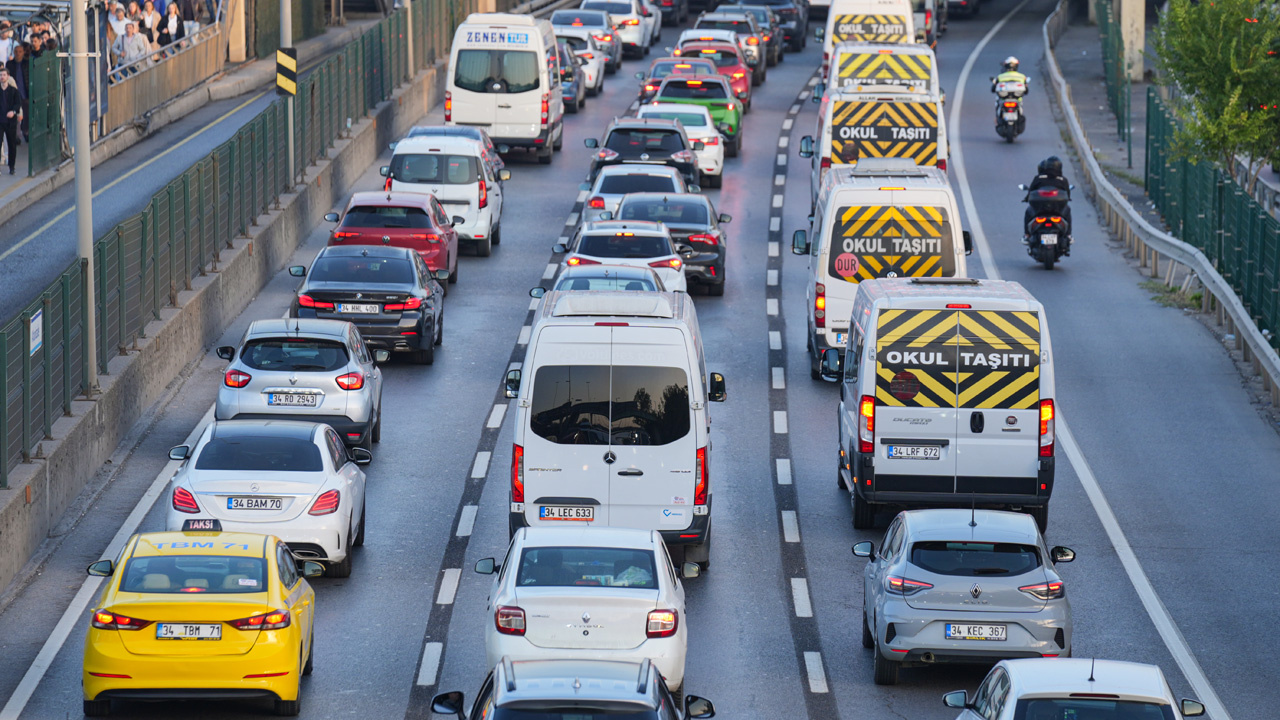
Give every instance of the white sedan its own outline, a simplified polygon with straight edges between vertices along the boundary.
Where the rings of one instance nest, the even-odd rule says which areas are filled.
[[[584,61],[582,66],[586,79],[586,93],[592,97],[603,91],[608,57],[607,50],[598,43],[590,30],[585,28],[559,27],[556,30],[557,39],[565,43],[573,53]]]
[[[618,165],[608,165],[601,168],[594,182],[580,184],[580,189],[588,191],[588,198],[583,207],[581,221],[586,222],[599,219],[607,213],[615,212],[621,199],[625,194],[639,192],[662,192],[679,193],[694,192],[686,184],[679,170],[666,165],[625,163]]]
[[[640,661],[651,658],[674,695],[678,696],[684,680],[688,636],[684,590],[658,531],[633,529],[586,527],[558,528],[519,528],[501,566],[491,557],[476,562],[475,572],[496,575],[488,599],[485,645],[488,665],[496,665],[506,656],[513,661],[553,659]],[[685,579],[699,576],[696,563],[685,563],[679,571]]]
[[[283,540],[297,558],[325,562],[327,577],[348,577],[352,569],[351,547],[363,545],[365,529],[365,473],[359,468],[373,458],[364,448],[347,448],[335,430],[326,424],[287,420],[231,420],[210,422],[193,448],[182,444],[170,450],[170,459],[183,461],[167,492],[166,530],[248,532],[275,535]]]
[[[653,268],[661,279],[666,290],[672,292],[689,292],[682,259],[677,251],[668,227],[660,222],[633,220],[598,220],[580,224],[567,243],[557,243],[553,248],[556,253],[565,253],[561,270],[588,265],[611,264]]]
[[[637,111],[637,118],[654,118],[680,120],[690,141],[699,141],[703,143],[703,148],[694,150],[699,172],[707,187],[721,187],[725,155],[725,140],[706,108],[698,105],[679,103],[662,103],[658,102],[640,106]]]

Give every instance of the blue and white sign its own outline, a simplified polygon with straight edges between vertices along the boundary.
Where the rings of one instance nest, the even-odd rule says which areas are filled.
[[[28,319],[29,347],[29,355],[34,356],[41,348],[43,344],[43,309],[39,309]]]
[[[495,44],[528,46],[530,42],[530,34],[526,32],[511,32],[503,30],[491,30],[489,31],[466,31],[465,42],[469,44]]]

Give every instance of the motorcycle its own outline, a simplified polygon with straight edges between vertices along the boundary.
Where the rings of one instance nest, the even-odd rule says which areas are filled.
[[[1034,259],[1042,264],[1046,270],[1052,270],[1055,263],[1065,256],[1069,256],[1072,237],[1070,223],[1066,215],[1070,199],[1070,191],[1074,186],[1068,185],[1069,190],[1048,186],[1030,189],[1024,184],[1019,184],[1018,188],[1027,192],[1022,201],[1030,205],[1034,214],[1025,228],[1027,252]]]
[[[996,108],[996,130],[998,135],[1010,143],[1025,130],[1025,116],[1023,110],[1022,96],[1026,94],[1026,86],[1024,82],[1007,81],[994,84],[997,96]],[[996,79],[992,78],[993,84]]]

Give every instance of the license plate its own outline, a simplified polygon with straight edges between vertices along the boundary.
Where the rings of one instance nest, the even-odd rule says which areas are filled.
[[[945,626],[946,639],[957,640],[1002,641],[1007,640],[1007,625],[970,624],[948,623]]]
[[[380,306],[377,304],[365,304],[337,303],[337,309],[339,313],[352,314],[378,314],[380,311]]]
[[[1045,245],[1056,245],[1058,242],[1058,238],[1057,234],[1042,234],[1040,237],[1041,243]]]
[[[229,497],[227,503],[228,510],[273,510],[277,511],[282,510],[283,504],[283,499],[276,497]]]
[[[936,460],[940,459],[940,447],[932,445],[921,446],[915,445],[904,446],[898,445],[890,445],[888,448],[888,457],[891,459],[903,459]]]
[[[318,404],[318,396],[309,394],[289,393],[270,393],[268,396],[268,405],[273,406],[302,407],[316,407]]]
[[[1004,115],[1004,120],[1012,122],[1017,120],[1018,116],[1016,112],[1005,112]]]
[[[594,520],[594,507],[590,506],[541,506],[539,518],[543,520],[574,521],[589,522]]]
[[[837,332],[835,335],[835,344],[840,347],[846,347],[848,338],[848,333],[844,333]]]
[[[197,640],[221,640],[222,627],[221,623],[211,624],[158,623],[156,633],[157,639],[171,639],[180,640],[184,639]]]

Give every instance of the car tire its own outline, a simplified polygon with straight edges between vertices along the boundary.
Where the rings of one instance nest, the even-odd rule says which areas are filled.
[[[374,429],[376,421],[376,416],[373,421],[371,421],[361,440],[356,446],[368,450],[372,451],[372,442]]]
[[[491,240],[493,245],[499,245],[501,242],[501,228],[500,224],[492,226],[490,233]]]
[[[741,133],[738,136],[734,138],[733,142],[726,145],[725,150],[726,157],[731,157],[735,158],[739,156],[739,152],[741,147]]]
[[[492,253],[492,237],[488,237],[475,242],[475,254],[480,257],[489,257]]]
[[[425,348],[415,351],[414,356],[415,362],[420,365],[432,365],[434,362],[434,343],[428,343]]]
[[[554,152],[562,150],[564,138],[564,134],[563,125],[561,125],[561,129],[559,134],[556,139],[552,144],[552,151]]]
[[[875,648],[875,640],[869,626],[865,611],[862,615],[862,646],[866,649],[871,649]]]
[[[896,685],[898,681],[901,664],[902,663],[885,658],[879,647],[873,643],[875,655],[873,672],[874,682],[877,685],[888,686]]]
[[[349,548],[347,554],[341,562],[326,564],[324,576],[331,578],[349,578],[352,572],[353,566],[353,556]],[[348,537],[352,537],[349,532]]]
[[[454,265],[450,273],[450,275],[447,281],[448,284],[456,284],[458,277],[458,264],[454,262]],[[447,284],[444,288],[446,295],[448,291]],[[448,264],[446,262],[446,267]]]
[[[752,87],[756,87],[762,84],[763,80],[763,76],[753,70],[751,83]]]
[[[554,152],[552,147],[548,147],[538,153],[538,163],[545,165],[549,165],[553,162]]]
[[[721,188],[723,177],[721,173],[716,175],[704,175],[700,180],[700,186],[711,188]]]
[[[111,709],[111,703],[110,699],[101,699],[97,700],[83,700],[83,715],[90,717],[100,717],[109,716]]]
[[[820,369],[820,361],[814,346],[812,336],[808,342],[807,353],[809,358],[810,370],[810,375],[812,379],[820,381],[822,380]]]
[[[313,658],[314,652],[314,632],[312,631],[310,640],[308,646],[308,654],[301,673],[304,676],[309,676],[313,674],[314,668]]]
[[[1045,505],[1027,508],[1026,512],[1034,519],[1041,534],[1047,532],[1049,509],[1047,503]]]
[[[710,556],[712,541],[712,535],[709,529],[706,539],[701,544],[685,546],[683,562],[696,562],[702,572],[709,572],[710,564]]]
[[[282,700],[275,700],[274,705],[274,716],[295,717],[300,714],[300,700],[294,700],[290,701]]]
[[[856,489],[851,491],[851,498],[850,502],[853,516],[852,522],[854,529],[861,530],[873,529],[875,524],[876,509],[874,505],[861,498]]]
[[[367,506],[367,500],[366,504],[362,506],[362,510],[359,524],[359,528],[351,544],[354,547],[360,547],[364,545],[365,537]]]
[[[564,110],[566,114],[577,114],[580,106],[576,101],[564,105]]]

